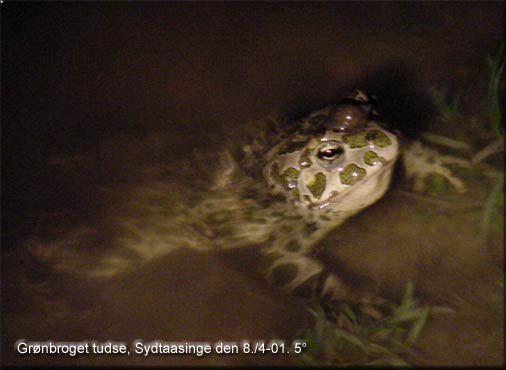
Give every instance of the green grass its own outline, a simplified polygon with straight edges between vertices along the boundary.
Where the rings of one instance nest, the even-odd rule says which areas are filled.
[[[305,330],[302,334],[302,339],[307,345],[303,353],[294,356],[294,364],[302,366],[350,366],[371,365],[410,366],[405,357],[414,352],[414,347],[423,330],[425,324],[431,313],[438,312],[449,312],[448,309],[419,305],[413,297],[413,285],[408,283],[401,303],[397,305],[387,302],[378,307],[383,313],[382,318],[374,318],[369,314],[358,308],[353,308],[346,304],[340,305],[337,310],[329,314],[319,303],[313,304],[308,308],[315,318],[314,327]]]
[[[499,173],[497,179],[488,196],[482,211],[480,230],[482,239],[486,244],[491,231],[500,232],[504,232],[504,173]]]
[[[504,121],[503,116],[504,104],[501,108],[501,99],[499,89],[501,81],[504,83],[504,42],[497,50],[495,57],[488,57],[487,60],[490,71],[490,77],[488,91],[488,108],[490,124],[500,138],[504,136]],[[495,228],[504,231],[504,174],[500,173],[497,177],[496,183],[492,188],[483,209],[483,214],[481,224],[481,235],[484,241],[487,241],[491,229]]]
[[[438,115],[438,119],[443,123],[450,123],[458,121],[463,117],[460,111],[460,100],[459,96],[455,96],[451,98],[444,87],[440,89],[433,87],[428,89],[428,91],[434,106]]]
[[[468,152],[472,149],[467,142],[465,136],[458,140],[454,138],[465,134],[465,130],[459,129],[459,126],[466,122],[466,118],[460,112],[460,98],[458,94],[452,97],[448,95],[445,88],[440,89],[430,88],[429,93],[437,113],[434,123],[439,128],[450,128],[452,138],[428,132],[422,134],[423,138],[430,143],[459,150],[463,152]],[[504,134],[504,110],[503,97],[504,91],[499,90],[504,83],[504,43],[499,46],[494,56],[487,56],[489,71],[488,89],[486,99],[488,118],[482,121],[482,127],[489,128],[495,132],[500,142]],[[494,186],[492,185],[486,200],[483,205],[480,227],[481,237],[486,245],[491,232],[504,232],[504,174],[498,170]],[[505,149],[497,143],[497,139],[474,155],[473,162],[478,163],[491,155]],[[427,186],[432,192],[446,194],[446,184],[438,178],[433,178]],[[479,171],[476,166],[475,170]]]
[[[487,60],[490,71],[490,76],[488,90],[488,107],[489,119],[492,127],[496,132],[498,136],[502,137],[504,134],[504,122],[502,117],[503,113],[500,106],[501,99],[499,89],[499,87],[502,80],[504,83],[504,42],[497,50],[495,57],[488,57]],[[504,109],[503,105],[502,109]]]
[[[462,130],[462,125],[466,123],[466,118],[461,111],[461,93],[450,93],[443,83],[440,88],[430,87],[428,91],[435,113],[431,126],[431,132],[425,132],[421,133],[421,138],[426,141],[435,145],[453,149],[463,152],[468,152],[472,150],[472,147],[467,136],[466,130]]]

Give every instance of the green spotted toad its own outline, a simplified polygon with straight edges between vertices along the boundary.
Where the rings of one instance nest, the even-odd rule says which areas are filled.
[[[229,163],[223,166],[229,175],[227,181],[221,177],[206,200],[190,211],[195,219],[204,219],[214,244],[222,250],[254,244],[259,245],[263,261],[263,271],[268,280],[288,291],[310,295],[319,295],[335,300],[348,299],[349,290],[337,275],[328,271],[320,261],[311,255],[312,248],[329,232],[350,217],[378,200],[387,190],[400,149],[397,137],[381,126],[376,119],[372,98],[359,90],[338,104],[316,111],[281,130],[277,136],[280,140],[262,155],[263,146],[256,150],[249,146],[244,148],[246,154],[242,161],[236,161],[229,156],[223,161]],[[264,181],[259,181],[256,171],[262,171]]]

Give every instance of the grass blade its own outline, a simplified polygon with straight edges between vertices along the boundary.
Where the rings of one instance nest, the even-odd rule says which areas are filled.
[[[415,343],[424,327],[427,320],[430,312],[430,308],[429,307],[425,307],[420,317],[416,323],[414,325],[410,331],[410,332],[406,340],[406,344],[410,346],[414,344]]]

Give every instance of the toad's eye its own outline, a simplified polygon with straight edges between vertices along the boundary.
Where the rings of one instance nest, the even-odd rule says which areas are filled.
[[[320,144],[316,149],[315,154],[317,158],[319,163],[324,166],[333,165],[339,163],[344,157],[344,150],[343,145],[336,141],[329,141]]]
[[[341,148],[326,148],[319,151],[318,154],[319,159],[323,160],[327,160],[329,161],[333,160],[343,153],[343,149]]]

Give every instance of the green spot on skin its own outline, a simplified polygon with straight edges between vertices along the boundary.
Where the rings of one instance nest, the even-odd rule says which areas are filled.
[[[301,155],[299,159],[299,164],[301,168],[307,168],[311,166],[312,164],[312,162],[309,157],[309,152],[310,151],[306,150]]]
[[[310,183],[306,185],[308,189],[313,195],[315,198],[320,199],[320,198],[324,191],[326,186],[326,177],[323,173],[319,172],[315,176],[314,180]]]
[[[364,147],[368,145],[367,135],[368,137],[368,135],[366,130],[362,130],[355,133],[343,136],[343,141],[348,144],[351,148],[359,148]]]
[[[293,187],[295,188],[291,188],[293,189],[291,190],[293,195],[296,200],[299,200],[300,198],[300,193],[297,187]]]
[[[319,114],[309,119],[308,122],[311,125],[315,126],[319,125],[323,123],[327,120],[328,116],[323,114]]]
[[[297,178],[300,172],[296,169],[292,167],[289,167],[289,168],[285,170],[281,176],[282,178],[285,177],[293,177]]]
[[[297,181],[297,179],[300,173],[300,171],[292,167],[290,167],[284,171],[281,175],[280,177],[281,181],[281,183],[286,190],[291,190],[297,188],[295,187],[290,187],[290,184],[292,184]]]
[[[270,169],[270,176],[274,182],[282,184],[281,183],[281,178],[279,172],[279,167],[278,163],[273,163]]]
[[[281,155],[290,153],[302,150],[305,146],[307,142],[308,141],[292,141],[283,145],[280,149],[279,154]]]
[[[373,136],[373,142],[375,146],[380,147],[386,147],[392,144],[392,143],[390,139],[387,135],[382,132],[378,130],[374,130],[370,132]]]
[[[297,275],[298,267],[294,264],[283,264],[278,266],[273,270],[272,275],[272,280],[274,285],[281,286],[285,285],[294,280]]]
[[[342,184],[347,185],[352,185],[361,180],[365,177],[366,173],[366,170],[354,164],[349,164],[339,174]]]
[[[373,166],[379,163],[384,163],[386,160],[373,151],[367,151],[364,155],[363,159],[365,164],[372,166]]]

